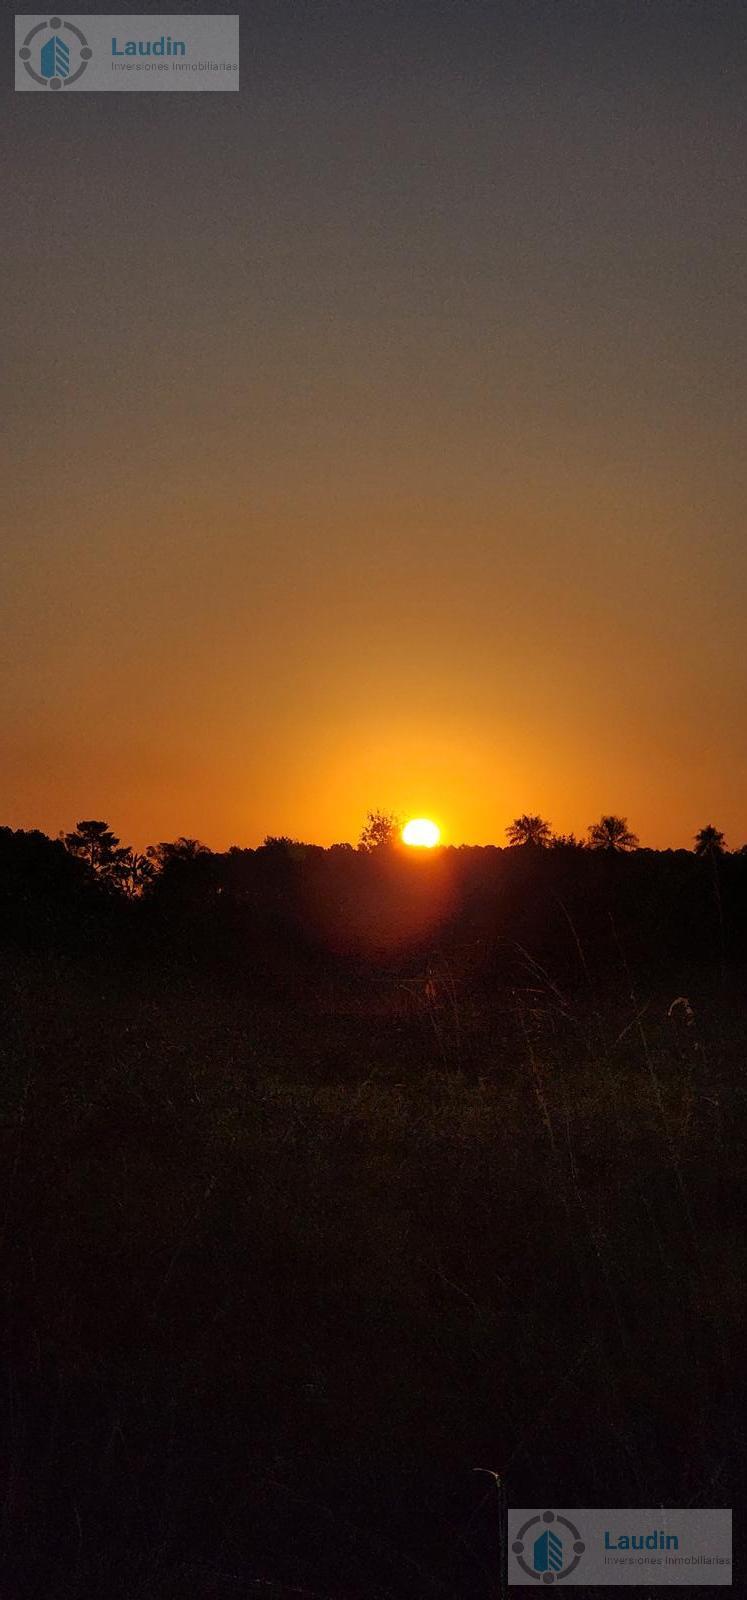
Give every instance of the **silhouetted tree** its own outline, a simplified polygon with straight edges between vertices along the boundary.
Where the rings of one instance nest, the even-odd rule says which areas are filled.
[[[105,821],[97,820],[82,820],[77,823],[74,831],[62,835],[66,849],[73,855],[86,863],[96,877],[110,886],[114,886],[120,881],[124,860],[128,853],[128,848],[122,846]]]
[[[708,824],[699,830],[695,837],[694,853],[700,857],[722,856],[726,850],[726,842],[724,833],[712,824]]]
[[[584,841],[578,839],[574,833],[553,835],[550,844],[552,849],[582,850],[586,848]]]
[[[370,853],[382,847],[393,844],[399,832],[400,826],[399,819],[393,814],[376,809],[368,812],[366,822],[360,836],[358,849],[365,853]]]
[[[524,845],[535,847],[544,847],[550,844],[552,831],[549,823],[540,816],[535,814],[523,814],[512,821],[505,830],[508,838],[509,844],[513,846]]]
[[[299,840],[287,835],[277,836],[267,835],[256,852],[257,857],[279,864],[301,863],[321,847],[306,844]]]
[[[157,868],[162,871],[170,863],[191,861],[211,853],[209,848],[194,838],[180,836],[177,840],[170,842],[161,842],[156,845],[148,846],[146,854],[149,859],[155,863]]]
[[[143,893],[156,876],[156,868],[152,860],[130,848],[123,853],[116,869],[117,880],[127,895],[132,899]]]
[[[609,815],[603,815],[598,822],[589,826],[589,843],[592,848],[614,852],[623,852],[635,850],[639,843],[638,837],[628,827],[626,818]]]

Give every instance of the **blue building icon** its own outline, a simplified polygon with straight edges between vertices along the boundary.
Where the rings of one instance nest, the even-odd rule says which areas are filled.
[[[563,1546],[561,1538],[552,1530],[547,1529],[536,1540],[533,1547],[533,1563],[535,1572],[558,1572],[562,1569],[563,1561]]]
[[[41,75],[48,79],[55,77],[65,78],[69,76],[70,70],[70,51],[66,43],[57,35],[53,35],[42,47],[40,55],[40,67]]]

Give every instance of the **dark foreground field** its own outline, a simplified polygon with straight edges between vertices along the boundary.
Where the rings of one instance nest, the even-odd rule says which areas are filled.
[[[560,994],[544,979],[476,1001],[445,974],[403,980],[391,974],[318,996],[315,1015],[288,1002],[263,1005],[237,983],[163,982],[141,971],[114,982],[104,964],[8,957],[3,974],[4,1308],[4,1597],[319,1596],[333,1600],[499,1595],[500,1504],[738,1505],[744,1454],[735,1387],[741,1348],[745,1014],[717,980],[667,1015],[674,994]]]

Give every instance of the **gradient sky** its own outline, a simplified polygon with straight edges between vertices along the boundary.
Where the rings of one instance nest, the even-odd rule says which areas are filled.
[[[711,819],[735,846],[747,840],[745,437],[745,10],[734,0],[263,0],[242,9],[240,94],[3,94],[4,165],[2,722],[0,822],[54,832],[81,817],[105,817],[128,843],[195,834],[217,849],[283,832],[322,843],[356,838],[369,805],[437,817],[450,841],[498,842],[517,811],[539,810],[560,830],[582,831],[604,809],[626,814],[646,845],[685,844]]]

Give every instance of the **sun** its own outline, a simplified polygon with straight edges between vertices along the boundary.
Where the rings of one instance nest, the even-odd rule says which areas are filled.
[[[402,831],[402,841],[409,846],[432,849],[440,842],[440,828],[432,821],[425,818],[416,818],[407,822]]]

